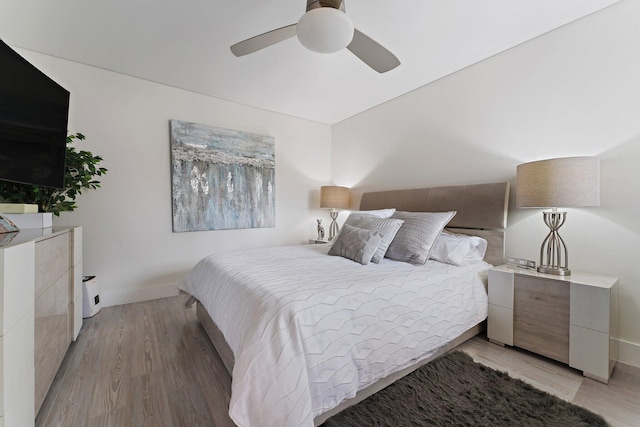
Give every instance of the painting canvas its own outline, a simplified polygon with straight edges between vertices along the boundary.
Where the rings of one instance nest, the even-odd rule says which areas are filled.
[[[174,120],[170,120],[170,131],[172,179],[173,232],[232,229],[275,227],[275,142],[274,137]]]

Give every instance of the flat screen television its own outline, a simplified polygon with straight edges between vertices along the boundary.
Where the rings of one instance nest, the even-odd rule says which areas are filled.
[[[0,39],[0,180],[50,187],[62,187],[64,183],[66,146],[69,100],[69,92],[36,68],[7,45]]]

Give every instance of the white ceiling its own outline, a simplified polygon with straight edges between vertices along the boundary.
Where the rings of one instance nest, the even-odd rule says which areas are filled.
[[[329,124],[335,123],[614,3],[621,0],[345,0],[346,11],[357,28],[393,52],[403,64],[384,75],[370,69],[348,51],[325,55],[308,51],[294,38],[245,57],[237,58],[230,53],[229,46],[246,38],[296,22],[305,11],[306,0],[105,0],[1,0],[0,5],[0,36],[7,44],[154,81],[227,100]]]

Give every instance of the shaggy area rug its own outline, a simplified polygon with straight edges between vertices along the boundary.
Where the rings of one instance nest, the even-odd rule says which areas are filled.
[[[417,426],[603,426],[608,426],[602,417],[582,408],[562,400],[503,373],[474,362],[470,355],[457,351],[445,355],[419,369],[356,405],[336,415],[325,422],[323,427],[341,427],[386,426],[392,427]]]

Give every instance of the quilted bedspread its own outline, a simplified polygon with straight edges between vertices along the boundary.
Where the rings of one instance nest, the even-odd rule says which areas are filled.
[[[314,417],[334,407],[377,380],[426,358],[444,345],[487,317],[487,296],[483,282],[490,265],[483,263],[460,267],[433,261],[417,266],[385,259],[379,264],[361,265],[346,259],[327,255],[328,245],[302,245],[236,251],[212,255],[199,262],[185,277],[179,288],[195,296],[205,307],[222,332],[235,356],[229,414],[238,426],[312,426]]]

